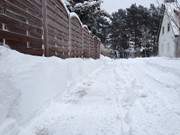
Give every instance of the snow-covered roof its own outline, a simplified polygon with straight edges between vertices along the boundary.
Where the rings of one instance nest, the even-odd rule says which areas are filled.
[[[169,3],[165,3],[165,9],[166,7],[165,14],[167,14],[170,19],[171,24],[173,31],[175,35],[179,35],[180,34],[179,30],[180,26],[180,13],[179,15],[180,11],[180,8],[179,10],[178,6],[176,2],[167,2]]]

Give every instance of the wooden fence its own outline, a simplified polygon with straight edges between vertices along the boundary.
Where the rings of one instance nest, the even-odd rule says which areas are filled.
[[[41,56],[45,55],[46,56],[57,56],[62,58],[75,57],[83,57],[88,58],[90,57],[95,58],[99,58],[100,52],[100,40],[96,36],[92,35],[88,28],[82,24],[78,16],[73,13],[69,13],[69,12],[64,5],[61,0],[0,0],[0,42],[9,45],[11,48],[23,53],[28,54]]]
[[[175,57],[176,57],[180,58],[180,37],[176,37],[175,41],[176,43],[176,47],[175,51],[176,49],[175,54],[176,52]]]

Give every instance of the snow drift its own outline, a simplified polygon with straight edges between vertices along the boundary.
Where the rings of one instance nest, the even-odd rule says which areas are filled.
[[[1,125],[7,119],[7,124],[13,121],[18,122],[15,124],[21,125],[26,123],[30,121],[36,115],[37,111],[49,103],[54,98],[58,95],[61,95],[65,91],[74,85],[78,82],[81,81],[101,66],[102,62],[97,60],[97,61],[91,59],[87,60],[79,59],[71,59],[63,60],[59,58],[55,57],[48,58],[32,56],[25,55],[0,46],[0,115],[1,113],[0,122]],[[6,133],[0,133],[1,134],[8,134]],[[12,120],[9,121],[9,119],[14,119]]]

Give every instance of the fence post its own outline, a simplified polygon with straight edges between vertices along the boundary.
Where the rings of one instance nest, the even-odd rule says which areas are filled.
[[[30,44],[29,41],[26,41],[26,45],[28,45],[25,47],[30,48]],[[29,36],[29,31],[30,30],[26,29],[26,36]],[[26,23],[28,26],[29,22],[28,19],[26,17]],[[26,7],[26,13],[28,11]]]
[[[84,41],[85,40],[83,34],[84,36],[84,30],[82,25],[82,30],[81,34],[82,38],[82,44],[81,53],[81,57],[84,58],[84,44],[85,46]]]
[[[6,30],[6,26],[5,23],[2,23],[2,30],[5,31]],[[2,7],[3,5],[2,14],[4,14],[5,16],[6,10],[4,6],[3,4]],[[3,41],[2,45],[5,46],[6,44],[6,39],[4,38],[2,39]]]
[[[49,47],[47,41],[47,37],[48,39],[47,34],[47,8],[46,10],[47,4],[47,0],[42,0],[42,8],[43,22],[43,40],[44,50],[44,54],[47,58],[49,55]]]
[[[68,37],[69,41],[68,53],[68,57],[71,57],[71,52],[72,48],[71,44],[72,46],[71,40],[72,36],[71,38],[71,19],[69,14],[69,21],[68,19],[69,23],[68,21],[69,25],[69,33]]]

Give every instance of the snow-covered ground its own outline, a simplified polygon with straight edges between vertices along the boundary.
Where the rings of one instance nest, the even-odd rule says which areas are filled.
[[[180,59],[158,58],[119,60],[114,60],[103,57],[99,60],[95,60],[71,59],[63,60],[55,57],[49,58],[38,57],[25,55],[2,47],[0,47],[0,129],[0,135],[180,135]]]

